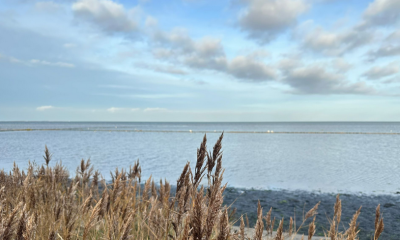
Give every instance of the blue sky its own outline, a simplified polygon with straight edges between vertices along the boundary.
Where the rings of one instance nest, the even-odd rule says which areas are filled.
[[[106,0],[2,0],[0,6],[0,121],[242,121],[400,121],[400,1],[396,0],[222,0],[217,1],[197,0],[142,0],[136,1]]]

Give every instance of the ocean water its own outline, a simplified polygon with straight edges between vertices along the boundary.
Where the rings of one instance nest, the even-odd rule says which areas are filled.
[[[196,159],[196,152],[206,131],[208,142],[208,149],[211,150],[221,131],[225,131],[223,143],[223,166],[225,170],[224,179],[228,186],[243,188],[300,190],[328,192],[335,193],[339,192],[377,194],[393,194],[400,191],[400,123],[352,123],[338,122],[310,123],[132,123],[110,122],[0,122],[0,168],[10,171],[15,161],[20,168],[26,168],[28,160],[43,163],[43,151],[46,144],[53,154],[53,163],[61,160],[73,176],[81,159],[90,158],[96,169],[99,169],[106,179],[110,179],[110,172],[117,168],[127,167],[140,158],[143,178],[153,177],[157,181],[161,178],[165,178],[173,184],[179,176],[184,165],[189,161],[194,166]]]

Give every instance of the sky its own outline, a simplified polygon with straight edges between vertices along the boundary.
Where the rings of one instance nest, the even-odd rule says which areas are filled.
[[[0,0],[0,121],[251,121],[400,121],[400,0],[394,0],[160,0]]]

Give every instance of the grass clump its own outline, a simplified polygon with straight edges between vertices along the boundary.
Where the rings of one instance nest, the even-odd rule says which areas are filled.
[[[0,239],[34,240],[57,239],[67,240],[108,239],[112,240],[143,239],[205,240],[252,239],[294,239],[295,235],[305,224],[307,219],[313,219],[308,228],[308,235],[305,239],[311,239],[315,232],[315,217],[318,208],[318,204],[305,214],[303,224],[296,228],[294,220],[290,217],[289,228],[284,230],[284,220],[271,219],[272,207],[264,216],[260,203],[257,209],[257,220],[253,234],[248,234],[245,230],[245,219],[249,228],[247,216],[239,216],[235,220],[234,211],[223,205],[223,196],[226,186],[223,182],[222,153],[222,134],[211,151],[207,150],[206,135],[197,151],[197,160],[193,171],[188,162],[184,168],[176,183],[176,191],[172,192],[170,182],[160,181],[157,187],[151,176],[141,185],[141,168],[138,161],[128,169],[117,169],[111,173],[112,181],[108,183],[102,178],[99,172],[94,170],[89,160],[82,160],[77,169],[75,178],[71,179],[67,170],[60,162],[53,167],[49,166],[52,155],[46,146],[44,156],[45,164],[39,166],[29,162],[27,171],[20,170],[16,164],[10,173],[0,171]],[[338,232],[341,216],[341,200],[337,197],[334,215],[325,237],[331,240],[353,240],[358,239],[357,219],[361,209],[354,215],[346,232]],[[378,239],[384,228],[379,206],[376,211],[374,240]],[[238,231],[233,231],[232,227],[237,221],[241,221]],[[203,179],[207,182],[206,186],[201,185]]]

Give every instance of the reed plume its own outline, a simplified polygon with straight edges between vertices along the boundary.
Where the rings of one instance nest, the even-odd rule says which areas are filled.
[[[45,145],[45,155],[43,157],[45,161],[46,165],[47,166],[48,166],[50,161],[51,161],[52,155],[47,147],[47,145]]]
[[[384,228],[383,218],[380,217],[380,204],[379,204],[376,209],[375,225],[374,240],[377,240],[381,234],[383,232]]]
[[[264,227],[264,225],[262,217],[262,210],[261,206],[260,201],[258,201],[257,216],[257,220],[255,228],[255,235],[254,239],[257,240],[262,240],[262,235]]]

